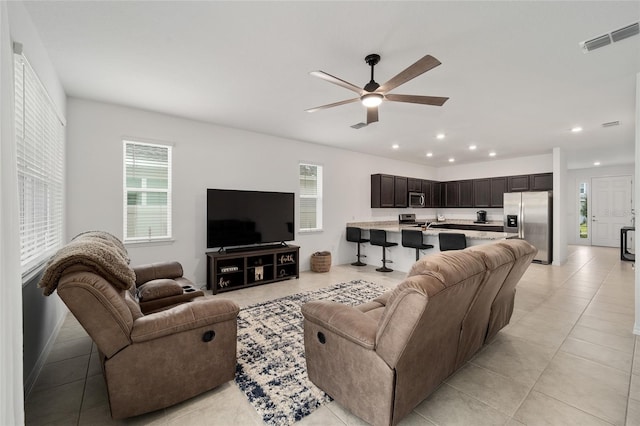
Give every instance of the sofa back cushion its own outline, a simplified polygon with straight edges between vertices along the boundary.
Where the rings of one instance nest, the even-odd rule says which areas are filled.
[[[423,258],[412,267],[407,278],[393,290],[379,323],[376,341],[376,352],[390,366],[396,370],[396,384],[395,413],[401,417],[408,413],[454,371],[460,331],[464,317],[479,287],[485,278],[485,263],[479,254],[468,251],[448,251]]]
[[[507,276],[513,267],[515,260],[513,252],[503,245],[492,243],[472,247],[468,250],[480,255],[485,264],[487,272],[484,281],[480,286],[463,320],[459,338],[458,352],[456,358],[456,369],[458,369],[480,349],[485,341],[492,305]]]
[[[133,325],[134,317],[131,309],[126,303],[127,290],[118,290],[102,277],[92,272],[86,271],[65,273],[59,281],[57,289],[59,296],[90,336],[104,355],[109,358],[131,343],[130,336]]]
[[[513,252],[515,259],[514,264],[505,279],[501,287],[492,304],[487,333],[485,342],[490,341],[498,332],[501,329],[509,323],[513,310],[516,286],[536,255],[538,250],[532,245],[524,240],[514,239],[510,239],[495,243]]]

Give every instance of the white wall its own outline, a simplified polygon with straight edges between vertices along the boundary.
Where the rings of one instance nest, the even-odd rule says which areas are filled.
[[[579,238],[579,202],[578,185],[581,183],[587,183],[588,192],[587,197],[589,204],[591,199],[591,178],[596,177],[606,177],[628,175],[634,177],[635,171],[635,167],[634,164],[623,165],[604,167],[596,167],[581,169],[568,170],[566,196],[563,204],[565,209],[567,220],[567,240],[569,244],[590,244],[590,240],[584,240]]]
[[[522,157],[511,159],[495,159],[482,162],[469,164],[448,166],[437,169],[437,180],[441,181],[445,181],[504,176],[519,175],[539,173],[547,173],[553,171],[553,158],[552,154],[541,155]]]
[[[298,192],[298,163],[302,160],[324,165],[324,232],[310,234],[297,234],[295,243],[301,246],[302,270],[309,270],[309,258],[314,251],[331,250],[334,264],[348,263],[355,259],[355,245],[345,241],[345,224],[350,221],[373,220],[397,220],[398,211],[408,212],[412,209],[370,209],[370,174],[385,173],[433,180],[436,172],[428,167],[328,147],[275,137],[109,104],[70,98],[68,104],[67,197],[67,238],[83,231],[95,229],[106,230],[122,238],[123,233],[122,158],[122,138],[173,143],[173,223],[174,243],[128,246],[133,264],[165,260],[179,260],[183,265],[186,275],[201,284],[206,283],[205,242],[206,188],[215,188]]]

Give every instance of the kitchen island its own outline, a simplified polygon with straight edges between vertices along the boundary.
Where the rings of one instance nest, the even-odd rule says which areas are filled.
[[[485,230],[481,228],[493,229],[502,226],[502,222],[488,222],[484,224],[477,224],[470,220],[458,220],[436,221],[424,219],[418,219],[417,223],[431,223],[430,227],[426,228],[411,224],[401,224],[397,221],[381,221],[349,222],[346,226],[360,227],[366,239],[370,229],[378,229],[387,231],[387,241],[398,243],[398,246],[389,248],[387,252],[387,261],[393,260],[388,266],[399,271],[407,272],[415,261],[415,249],[401,246],[401,233],[402,229],[422,230],[425,244],[432,244],[434,248],[421,251],[421,256],[439,252],[439,244],[438,235],[443,232],[453,232],[466,234],[467,246],[472,246],[490,243],[494,241],[517,237],[512,233],[508,233]],[[377,267],[381,265],[382,252],[380,247],[372,246],[368,244],[362,244],[362,253],[367,255],[366,263]],[[476,229],[467,229],[471,227]]]

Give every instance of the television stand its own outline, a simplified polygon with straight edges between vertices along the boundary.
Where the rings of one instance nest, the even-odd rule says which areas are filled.
[[[299,278],[299,246],[278,244],[270,246],[259,246],[248,248],[238,248],[231,251],[206,253],[207,259],[207,289],[211,289],[213,294],[275,282],[293,278]]]

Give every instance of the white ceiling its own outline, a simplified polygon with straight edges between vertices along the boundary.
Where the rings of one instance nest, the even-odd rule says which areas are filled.
[[[640,36],[635,36],[584,55],[578,43],[640,20],[640,1],[558,2],[241,2],[31,1],[25,3],[69,96],[106,101],[253,131],[440,167],[450,165],[447,158],[455,156],[456,164],[489,161],[488,151],[496,151],[496,159],[550,153],[555,146],[566,150],[569,168],[591,167],[596,159],[604,166],[634,162],[636,73],[640,72]],[[376,80],[381,84],[426,54],[434,55],[443,64],[396,89],[392,93],[451,97],[443,107],[383,102],[380,108],[380,122],[357,131],[349,126],[365,120],[365,108],[358,102],[308,114],[305,109],[354,97],[354,93],[309,75],[309,71],[322,70],[361,87],[368,82],[370,70],[363,57],[374,52],[383,56],[376,68]],[[602,128],[602,122],[621,121],[618,127]],[[574,125],[585,128],[578,134],[569,132]],[[443,141],[434,137],[441,131],[447,135]],[[472,142],[478,147],[474,152],[467,149]]]

